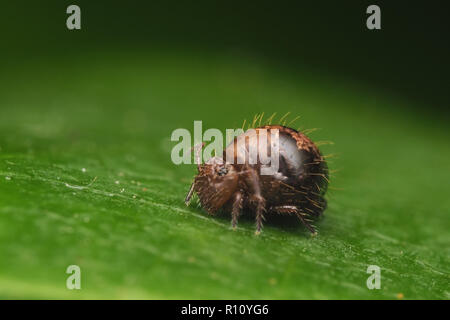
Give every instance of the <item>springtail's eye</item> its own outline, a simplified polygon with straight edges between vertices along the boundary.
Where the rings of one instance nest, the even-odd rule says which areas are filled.
[[[217,172],[219,176],[223,176],[227,174],[228,173],[228,169],[225,167],[220,167],[220,168]]]

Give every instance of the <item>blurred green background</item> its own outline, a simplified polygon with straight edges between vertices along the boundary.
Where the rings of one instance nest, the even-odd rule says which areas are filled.
[[[46,1],[38,3],[10,2],[2,4],[0,27],[2,37],[0,69],[0,298],[38,298],[235,299],[449,299],[449,190],[448,103],[449,45],[445,32],[446,20],[443,2],[378,1],[382,14],[382,30],[368,31],[365,25],[367,1],[305,3],[291,2],[155,2],[133,1],[117,4],[104,1]],[[319,236],[313,239],[295,220],[266,222],[263,234],[255,238],[253,218],[243,217],[236,232],[231,230],[227,214],[211,217],[195,206],[185,207],[183,200],[195,172],[194,166],[174,166],[170,160],[171,132],[177,128],[193,129],[193,120],[202,120],[204,128],[236,128],[260,112],[298,115],[297,128],[321,128],[310,135],[313,140],[335,142],[321,147],[325,154],[337,154],[329,159],[333,175],[325,217],[318,224]],[[66,7],[74,3],[81,7],[82,30],[70,31],[66,28]],[[81,266],[82,290],[66,290],[66,267],[72,264]],[[381,290],[366,289],[367,267],[374,264],[381,267]]]

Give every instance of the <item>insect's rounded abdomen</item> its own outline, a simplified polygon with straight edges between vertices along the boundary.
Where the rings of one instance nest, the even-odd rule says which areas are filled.
[[[288,127],[276,125],[268,125],[247,131],[239,136],[225,149],[224,157],[234,154],[233,160],[235,164],[241,164],[253,167],[259,172],[261,192],[266,200],[268,206],[275,206],[279,204],[288,205],[295,205],[301,207],[310,214],[317,216],[326,208],[326,202],[324,197],[328,184],[328,169],[324,158],[315,144],[304,134]],[[273,163],[268,164],[261,158],[261,154],[271,157],[271,147],[276,146],[276,140],[278,140],[278,157],[277,170],[270,174],[263,174],[263,168],[274,167]],[[271,129],[278,129],[278,139],[271,135]]]

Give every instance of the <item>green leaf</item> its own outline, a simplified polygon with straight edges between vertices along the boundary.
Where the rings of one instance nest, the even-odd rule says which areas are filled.
[[[172,55],[148,52],[144,54],[87,54],[83,56],[13,63],[1,73],[0,84],[0,297],[5,298],[39,298],[236,299],[398,299],[449,299],[449,171],[448,124],[426,112],[426,107],[373,88],[304,70],[286,70],[282,66],[240,57]],[[203,120],[203,128],[237,128],[260,112],[302,116],[296,123],[304,129],[317,127],[322,129],[309,134],[314,141],[331,140],[335,144],[321,146],[325,154],[338,154],[328,159],[333,175],[324,218],[317,223],[319,235],[313,238],[296,220],[268,221],[259,237],[254,235],[254,220],[250,213],[241,218],[237,230],[231,230],[229,214],[209,216],[194,204],[187,208],[183,201],[195,173],[195,166],[175,166],[170,160],[171,132],[177,128],[193,129],[193,120]],[[68,290],[66,268],[74,264],[81,267],[81,290]],[[368,265],[381,267],[381,290],[369,290],[366,285]]]

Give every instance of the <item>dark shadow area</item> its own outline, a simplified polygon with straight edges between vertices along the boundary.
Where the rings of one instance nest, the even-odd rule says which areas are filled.
[[[366,26],[367,8],[374,1],[325,1],[317,2],[295,1],[260,1],[256,2],[220,1],[175,2],[169,1],[134,1],[120,2],[79,0],[78,4],[82,13],[82,30],[70,31],[65,27],[66,9],[72,1],[54,1],[32,2],[23,7],[19,2],[3,3],[0,21],[3,42],[8,44],[2,54],[13,59],[35,59],[40,56],[72,55],[77,53],[99,51],[111,52],[129,50],[141,51],[153,48],[168,47],[178,53],[191,49],[261,57],[280,62],[295,73],[298,66],[306,66],[319,75],[328,73],[344,79],[349,79],[377,87],[389,93],[400,94],[426,107],[425,111],[431,114],[448,116],[448,106],[450,102],[447,85],[450,68],[448,61],[449,54],[447,2],[441,1],[375,1],[381,9],[381,30],[368,30]],[[8,63],[9,59],[3,59],[3,63]]]

